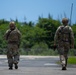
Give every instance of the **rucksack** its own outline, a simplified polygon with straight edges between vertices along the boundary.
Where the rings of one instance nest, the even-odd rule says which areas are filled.
[[[59,33],[59,39],[61,39],[61,41],[66,42],[70,42],[70,31],[69,26],[60,26]]]

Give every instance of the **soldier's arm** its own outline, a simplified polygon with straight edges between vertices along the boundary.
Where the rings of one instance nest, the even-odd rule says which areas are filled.
[[[4,39],[7,40],[8,35],[10,31],[11,30],[7,30],[5,34],[4,35]]]
[[[21,38],[21,33],[16,27],[17,37],[18,35],[18,40],[22,39]]]
[[[74,47],[74,34],[72,28],[70,26],[70,44],[73,49]]]
[[[21,38],[21,33],[18,29],[18,35],[20,41]]]
[[[20,47],[21,41],[21,33],[18,29],[18,47]]]

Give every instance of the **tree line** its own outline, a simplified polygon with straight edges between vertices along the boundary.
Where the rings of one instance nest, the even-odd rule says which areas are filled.
[[[17,20],[14,20],[18,29],[19,29],[22,34],[21,38],[20,53],[21,54],[26,54],[41,55],[54,55],[52,54],[56,55],[57,54],[56,50],[55,53],[51,48],[52,44],[53,46],[54,39],[54,35],[56,31],[56,30],[58,27],[59,26],[62,24],[60,20],[56,20],[49,16],[48,18],[43,18],[39,17],[37,23],[33,23],[32,21],[28,22],[24,21],[26,22],[20,22],[16,19]],[[7,43],[5,39],[4,40],[4,35],[6,31],[9,27],[9,22],[11,22],[3,19],[1,19],[0,22],[0,54],[6,54],[7,48]],[[71,25],[71,26],[73,30],[75,39],[74,38],[75,44],[75,49],[76,47],[76,24],[75,24]],[[73,53],[72,51],[71,54]]]

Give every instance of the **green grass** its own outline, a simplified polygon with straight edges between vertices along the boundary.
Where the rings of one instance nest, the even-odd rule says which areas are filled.
[[[76,66],[76,56],[72,56],[68,58],[68,64],[75,64]],[[60,61],[58,61],[57,64],[60,64]]]
[[[71,56],[70,58],[69,56],[68,63],[69,64],[76,64],[76,57],[75,56]]]

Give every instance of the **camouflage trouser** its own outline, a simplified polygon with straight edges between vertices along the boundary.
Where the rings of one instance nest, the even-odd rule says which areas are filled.
[[[60,55],[60,61],[62,66],[67,66],[68,53],[70,48],[70,45],[67,41],[66,43],[60,44],[58,46],[58,52]]]
[[[19,59],[19,55],[20,57],[19,53],[18,46],[17,44],[8,44],[8,48],[7,46],[8,49],[7,51],[7,55],[8,63],[9,65],[15,63],[13,64],[17,63],[18,65]]]

